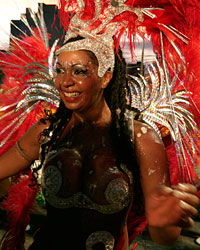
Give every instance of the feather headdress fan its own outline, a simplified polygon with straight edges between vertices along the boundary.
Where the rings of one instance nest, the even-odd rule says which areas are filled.
[[[145,0],[126,0],[101,0],[60,0],[60,19],[67,33],[65,39],[66,43],[58,52],[62,51],[82,49],[90,49],[96,56],[99,63],[99,69],[98,73],[101,77],[108,69],[112,70],[114,66],[114,52],[117,53],[122,37],[124,34],[128,37],[131,54],[134,58],[134,44],[137,33],[145,40],[146,37],[150,38],[157,58],[156,62],[146,66],[146,73],[137,77],[131,77],[129,82],[130,92],[127,97],[129,109],[138,109],[138,118],[153,127],[164,141],[167,150],[170,166],[170,175],[172,184],[176,184],[179,182],[188,182],[197,184],[199,187],[199,178],[195,171],[198,164],[199,146],[200,141],[199,126],[199,109],[198,90],[200,82],[198,64],[199,58],[197,50],[199,51],[199,35],[198,26],[200,15],[200,3],[196,0],[183,1],[165,0],[159,1]],[[128,226],[130,237],[130,241],[141,231],[145,228],[145,220],[141,219],[135,220],[134,211],[129,212]],[[84,38],[81,42],[70,43],[70,39],[78,35]],[[134,227],[134,234],[131,233]]]
[[[32,28],[29,24],[27,18],[23,15],[21,20],[31,35],[27,35],[23,30],[20,30],[22,35],[20,39],[11,34],[11,45],[10,50],[6,53],[0,53],[0,67],[3,71],[5,76],[3,81],[2,90],[0,97],[0,125],[1,129],[0,136],[0,156],[11,147],[24,133],[31,125],[44,116],[44,109],[46,104],[49,103],[49,108],[56,108],[59,103],[58,93],[54,86],[53,80],[48,67],[48,60],[50,53],[49,40],[42,14],[42,8],[40,8],[40,14],[35,14],[30,9],[30,14],[34,22],[36,28]],[[13,27],[19,28],[13,23]]]
[[[128,37],[131,54],[134,58],[134,46],[136,34],[139,34],[145,41],[145,37],[150,38],[158,61],[151,65],[147,66],[147,74],[150,79],[148,80],[143,76],[131,79],[130,84],[132,99],[130,106],[139,110],[141,120],[152,126],[159,134],[162,127],[166,128],[171,136],[165,138],[168,147],[169,158],[174,160],[170,165],[172,182],[199,182],[193,167],[198,163],[199,134],[198,130],[199,118],[198,106],[199,102],[197,97],[198,93],[195,88],[199,88],[199,70],[195,64],[198,59],[197,45],[199,38],[198,30],[197,29],[200,16],[199,2],[195,0],[183,1],[166,0],[160,1],[141,1],[137,0],[133,1],[115,0],[110,1],[106,0],[100,1],[68,0],[70,1],[60,0],[60,18],[63,25],[67,32],[65,42],[78,35],[85,38],[80,44],[72,45],[65,44],[59,51],[71,49],[75,49],[88,48],[88,44],[92,44],[92,50],[95,54],[100,62],[99,71],[99,76],[103,75],[108,68],[112,69],[114,64],[113,49],[117,53],[121,39],[124,34]],[[172,152],[176,152],[173,157]],[[196,122],[193,121],[195,116]]]
[[[68,49],[93,49],[100,63],[98,74],[102,76],[107,69],[114,69],[114,50],[117,54],[121,39],[125,33],[128,38],[132,57],[134,57],[134,44],[137,33],[145,40],[147,36],[151,38],[154,51],[157,57],[157,61],[146,66],[145,74],[137,77],[130,77],[130,92],[127,98],[129,110],[137,109],[139,118],[154,128],[165,142],[169,157],[172,182],[175,183],[180,181],[199,182],[194,169],[198,162],[199,136],[198,130],[199,120],[199,89],[200,71],[198,65],[200,49],[199,36],[197,29],[200,17],[200,6],[197,0],[180,1],[172,0],[163,0],[159,1],[153,0],[95,0],[60,0],[60,19],[67,33],[65,41],[79,35],[85,39],[68,48],[65,44],[57,52]],[[53,86],[52,69],[53,53],[56,43],[50,51],[48,43],[48,36],[46,32],[41,10],[39,16],[32,15],[37,28],[32,30],[26,19],[22,19],[30,31],[31,37],[26,35],[21,39],[11,36],[12,44],[9,53],[1,54],[0,65],[5,74],[3,92],[0,96],[0,129],[0,154],[6,152],[35,121],[43,116],[43,110],[47,104],[54,108],[58,107],[59,99],[57,92]],[[12,207],[14,188],[12,189],[5,205],[10,216],[11,230],[5,237],[1,249],[23,250],[24,236],[23,232],[28,222],[27,213],[30,209],[34,200],[35,190],[30,189],[28,180],[24,178],[25,186],[21,181],[17,187],[24,186],[29,193],[30,197],[27,202],[13,211]],[[131,222],[129,229],[140,225],[135,232],[134,236],[141,230],[145,224],[144,220]],[[19,203],[28,197],[28,192],[23,192],[25,196]],[[23,222],[18,218],[24,218]]]

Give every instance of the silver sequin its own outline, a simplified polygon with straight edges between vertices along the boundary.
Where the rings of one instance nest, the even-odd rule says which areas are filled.
[[[127,182],[124,179],[120,178],[116,178],[118,179],[113,179],[108,185],[105,192],[105,197],[108,203],[112,204],[116,204],[116,206],[122,207],[124,206],[122,205],[127,203],[125,202],[128,197],[128,201],[129,199],[129,186]]]
[[[131,199],[132,193],[129,189],[128,183],[124,180],[122,178],[118,178],[111,181],[108,185],[105,191],[105,197],[109,204],[106,205],[98,204],[92,201],[88,196],[81,192],[76,193],[69,197],[59,197],[57,194],[61,186],[62,182],[62,177],[60,171],[55,167],[51,165],[44,170],[42,181],[42,185],[43,193],[45,198],[52,206],[63,209],[75,207],[78,208],[85,208],[95,210],[103,214],[112,214],[120,212],[123,209],[129,205]]]
[[[103,243],[105,247],[105,250],[113,250],[114,248],[114,238],[110,232],[104,231],[98,231],[93,233],[87,238],[86,243],[86,250],[92,250],[94,245],[98,243]]]
[[[95,2],[96,6],[94,19],[93,17],[92,20],[82,20],[79,16],[84,10],[85,4],[83,0],[77,0],[78,8],[75,15],[72,17],[65,39],[65,43],[78,35],[85,38],[83,40],[71,42],[66,44],[57,51],[57,55],[58,54],[63,51],[84,50],[89,50],[93,52],[97,58],[99,63],[98,74],[101,78],[109,68],[112,72],[114,68],[115,57],[115,53],[113,49],[113,43],[114,45],[113,37],[116,33],[117,28],[119,27],[118,23],[114,22],[111,26],[111,21],[118,15],[126,11],[129,11],[136,14],[138,18],[137,22],[143,22],[143,8],[132,8],[125,4],[126,1],[120,0],[116,0],[114,5],[112,1],[108,1],[108,7],[104,14],[103,12],[102,14],[105,18],[102,19],[102,23],[95,29],[89,30],[90,25],[98,19],[101,11],[101,1],[97,0]],[[67,2],[65,10],[66,12],[70,11],[71,5],[70,7]],[[104,30],[104,32],[101,31]]]
[[[60,189],[62,184],[62,175],[58,168],[56,166],[50,165],[45,169],[43,176],[42,177],[42,185],[45,186],[46,191],[50,194],[55,196]]]

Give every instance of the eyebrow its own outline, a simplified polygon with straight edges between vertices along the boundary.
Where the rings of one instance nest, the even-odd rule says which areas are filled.
[[[83,65],[83,66],[87,67],[88,64],[76,63],[70,65],[72,66]],[[59,62],[57,62],[56,65],[60,65],[58,66],[63,67],[63,65]]]

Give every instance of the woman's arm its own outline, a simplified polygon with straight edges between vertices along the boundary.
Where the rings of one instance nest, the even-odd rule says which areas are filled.
[[[24,134],[18,142],[18,146],[16,143],[13,147],[0,157],[0,179],[3,179],[14,175],[23,170],[29,166],[30,166],[30,163],[39,158],[40,138],[40,136],[43,130],[49,126],[49,122],[46,121],[46,125],[40,121],[38,121]],[[29,158],[29,160],[27,159],[25,158]]]
[[[193,207],[199,203],[199,201],[195,195],[196,189],[191,185],[180,185],[170,189],[170,179],[169,174],[168,161],[164,146],[162,142],[154,130],[146,125],[136,121],[135,124],[135,143],[137,159],[140,167],[141,183],[145,200],[145,209],[150,233],[152,240],[159,244],[172,245],[180,235],[181,227],[187,226],[191,226],[191,217],[196,215],[197,210]]]

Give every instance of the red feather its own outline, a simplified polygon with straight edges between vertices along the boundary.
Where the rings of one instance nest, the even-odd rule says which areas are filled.
[[[143,13],[143,20],[138,22],[138,17],[135,13],[128,11],[122,13],[114,17],[108,25],[112,23],[114,24],[116,28],[116,32],[114,37],[116,53],[117,53],[122,35],[126,29],[128,35],[132,58],[134,55],[134,43],[136,33],[139,33],[144,39],[146,35],[150,36],[153,45],[153,49],[159,60],[163,53],[172,78],[175,74],[173,66],[177,72],[181,64],[183,65],[182,59],[176,49],[174,48],[173,43],[179,48],[187,63],[185,68],[181,67],[182,72],[179,75],[179,79],[173,91],[183,89],[182,81],[184,82],[184,86],[187,90],[192,92],[191,97],[191,103],[195,103],[191,109],[191,112],[193,112],[198,123],[200,126],[200,117],[199,113],[200,107],[200,100],[199,96],[200,90],[200,69],[199,65],[200,45],[199,34],[200,12],[200,4],[198,0],[159,0],[128,0],[124,3],[131,8],[138,8],[160,8],[155,10],[151,9],[149,11],[156,16],[153,18]],[[194,169],[194,164],[191,162],[186,149],[185,152],[186,161],[190,168],[185,168],[184,171],[179,169],[175,147],[170,143],[167,148],[167,152],[169,160],[170,170],[170,174],[172,185],[182,181],[188,181],[192,176],[192,180],[198,182],[197,176]],[[146,223],[145,218],[138,217],[134,214],[129,213],[129,221],[128,228],[131,240],[139,233],[137,232],[144,230]],[[100,26],[107,16],[109,12],[108,9],[108,1],[103,0],[101,3],[100,18],[97,20],[92,20],[93,14],[91,16],[86,13],[87,19],[91,21],[91,23],[88,30],[93,30]],[[61,0],[61,4],[66,5],[66,1]],[[194,155],[195,163],[197,162],[197,155]],[[197,145],[200,141],[200,137],[197,137]],[[161,42],[161,34],[162,32],[163,44]],[[60,19],[65,18],[63,14]],[[71,8],[71,1],[68,1]],[[81,14],[84,16],[84,10]],[[105,27],[103,31],[107,30]],[[187,36],[186,38],[183,34]]]
[[[23,99],[21,96],[22,91],[27,87],[26,80],[30,79],[31,75],[30,74],[24,75],[27,69],[23,67],[32,62],[37,62],[42,64],[46,66],[48,65],[48,59],[50,48],[46,48],[44,41],[35,30],[36,37],[32,36],[25,36],[22,41],[18,41],[18,44],[12,43],[11,49],[9,53],[0,53],[0,67],[3,71],[5,75],[3,81],[3,85],[1,85],[3,91],[0,95],[0,107],[4,107],[7,105],[11,105]],[[32,111],[28,113],[26,118],[5,145],[0,148],[0,156],[4,153],[15,144],[18,139],[38,120],[44,117],[44,108],[53,108],[49,103],[48,105],[44,102],[40,102]],[[12,122],[20,115],[20,112],[15,112],[11,115],[7,115],[14,107],[9,108],[0,112],[0,141],[2,142],[9,134],[12,129],[16,125]],[[3,133],[4,129],[8,126],[11,127]],[[18,67],[13,66],[17,65]],[[27,56],[26,51],[28,54]]]
[[[35,200],[36,195],[38,190],[38,186],[33,184],[31,172],[25,175],[25,176],[21,175],[20,181],[9,188],[8,192],[8,196],[2,203],[2,208],[7,211],[7,218],[9,226],[9,230],[3,237],[1,243],[1,250],[25,250],[24,246],[25,238],[25,230],[30,220],[29,212],[33,211]]]

